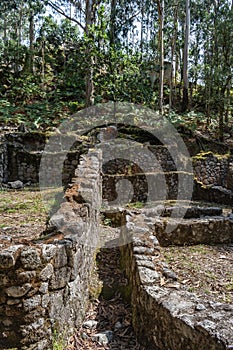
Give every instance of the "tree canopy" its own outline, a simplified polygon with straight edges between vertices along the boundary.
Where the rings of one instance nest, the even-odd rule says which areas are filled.
[[[177,114],[186,116],[188,124],[196,125],[205,121],[206,125],[215,127],[217,137],[222,140],[225,131],[231,132],[233,89],[233,2],[228,0],[185,0],[159,0],[155,1],[123,0],[2,0],[0,4],[0,78],[0,122],[24,122],[30,124],[30,128],[46,128],[57,123],[68,115],[86,106],[111,100],[128,101],[164,111],[167,117],[174,121]]]

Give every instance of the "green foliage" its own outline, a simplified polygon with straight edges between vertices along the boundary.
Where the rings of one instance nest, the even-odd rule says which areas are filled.
[[[140,202],[131,202],[133,203],[128,203],[126,206],[130,208],[133,208],[140,209],[144,207],[144,203]]]
[[[66,345],[66,341],[64,339],[64,335],[60,333],[59,333],[55,330],[53,334],[52,346],[52,350],[64,350]]]
[[[187,128],[192,131],[195,131],[198,127],[203,121],[204,117],[203,113],[196,112],[192,111],[188,113],[184,114],[179,114],[174,111],[173,111],[169,113],[168,113],[167,117],[170,122],[176,127],[183,125]]]
[[[84,107],[86,102],[86,93],[87,73],[92,67],[93,92],[94,102],[99,103],[111,100],[126,101],[158,109],[158,81],[151,83],[150,77],[153,72],[159,73],[158,15],[155,4],[149,0],[145,1],[143,7],[139,1],[97,2],[92,10],[92,22],[87,32],[85,20],[87,14],[84,1],[79,2],[60,0],[56,2],[56,16],[52,14],[50,6],[45,12],[47,2],[27,0],[23,2],[8,1],[4,0],[1,4],[0,27],[1,36],[0,43],[0,123],[25,123],[29,129],[44,129],[58,125],[66,117]],[[184,17],[184,2],[173,0],[169,2],[165,1],[165,19],[164,42],[165,60],[171,61],[171,46],[175,44],[173,60],[177,63],[172,87],[167,76],[164,83],[164,104],[170,103],[169,120],[176,125],[185,125],[193,131],[206,121],[210,130],[221,130],[220,135],[232,116],[232,32],[232,8],[229,1],[225,0],[218,6],[214,3],[204,4],[199,0],[191,1],[191,27],[192,37],[189,54],[190,106],[191,112],[185,115],[179,113],[183,81],[179,82],[183,63],[179,53],[183,49]],[[59,17],[58,13],[65,15]]]

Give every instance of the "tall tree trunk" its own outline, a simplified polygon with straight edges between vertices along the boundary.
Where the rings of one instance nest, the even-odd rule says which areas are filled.
[[[227,85],[226,100],[226,104],[225,119],[224,117],[225,121],[225,125],[228,126],[229,120],[229,116],[230,104],[230,100],[231,94],[230,96],[231,88],[231,81],[229,81]]]
[[[183,93],[182,110],[183,112],[187,110],[188,108],[189,103],[189,99],[188,86],[189,86],[188,81],[188,68],[189,50],[189,46],[190,26],[190,0],[186,0],[185,5],[186,10],[185,13],[186,13],[185,20],[185,40],[184,44],[183,63]]]
[[[41,68],[42,84],[42,88],[45,89],[45,84],[44,86],[45,80],[45,41],[43,37],[41,49],[42,63]]]
[[[6,45],[7,39],[7,19],[5,14],[3,17],[3,39],[4,45]]]
[[[30,48],[29,61],[29,72],[32,73],[34,72],[34,40],[35,36],[34,31],[34,14],[32,9],[30,14],[29,21],[29,39],[30,45],[29,50]]]
[[[169,102],[169,109],[171,110],[173,103],[173,98],[174,80],[174,58],[176,50],[177,31],[177,18],[178,10],[176,5],[174,8],[174,12],[173,29],[173,33],[171,45],[171,70],[169,86],[170,84]]]
[[[116,38],[116,2],[117,4],[116,0],[111,0],[111,5],[110,22],[110,46],[114,46]]]
[[[141,24],[140,39],[140,45],[141,57],[143,56],[144,44],[144,31],[145,33],[144,26],[144,18],[145,16],[144,5],[142,2],[141,13]]]
[[[160,62],[159,82],[159,109],[161,113],[162,115],[163,113],[163,95],[164,75],[164,0],[157,0],[158,13],[159,17],[159,34]]]
[[[88,62],[86,77],[86,107],[88,107],[94,104],[94,84],[93,80],[94,62],[94,58],[92,54],[91,53],[91,49],[90,44],[89,42],[86,50]],[[87,38],[90,38],[90,28],[94,21],[94,12],[93,14],[94,8],[94,0],[86,0],[86,4],[85,23],[85,31]]]

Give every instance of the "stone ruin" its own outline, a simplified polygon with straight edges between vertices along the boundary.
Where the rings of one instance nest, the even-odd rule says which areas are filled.
[[[184,212],[181,205],[176,208],[177,217],[171,217],[174,208],[169,201],[175,201],[177,197],[178,177],[175,165],[166,149],[160,144],[150,145],[150,150],[155,153],[160,165],[160,171],[152,164],[146,175],[152,176],[154,181],[160,178],[161,168],[167,185],[167,205],[163,207],[152,201],[162,199],[165,193],[157,191],[156,198],[151,198],[151,206],[140,209],[129,209],[116,207],[114,212],[105,211],[105,215],[116,221],[121,228],[120,245],[123,267],[129,280],[131,295],[130,301],[133,309],[133,324],[138,338],[147,349],[191,349],[233,349],[233,308],[231,304],[215,303],[201,300],[196,294],[181,290],[170,290],[161,286],[159,282],[162,275],[160,250],[160,246],[196,244],[202,243],[209,244],[233,243],[232,214],[223,215],[222,208],[215,203],[231,205],[232,199],[233,180],[231,171],[233,160],[230,152],[220,156],[208,151],[193,155],[194,174],[184,174],[185,177],[194,178],[193,200],[200,200],[214,203],[203,207],[199,205],[188,206],[183,220],[179,220],[179,211]],[[72,181],[73,185],[78,185],[80,193],[85,193],[85,200],[76,195],[62,204],[51,220],[53,224],[63,228],[61,236],[57,235],[24,244],[11,244],[1,236],[0,271],[0,348],[5,349],[15,348],[22,349],[50,349],[54,331],[61,332],[66,337],[81,324],[88,298],[88,290],[94,258],[99,238],[99,217],[102,199],[106,202],[113,202],[116,198],[116,186],[121,178],[131,182],[134,190],[131,202],[146,202],[147,184],[140,168],[128,164],[121,160],[102,164],[101,151],[92,149],[93,145],[83,145],[79,143],[70,151],[64,150],[55,155],[51,153],[51,157],[63,158],[67,152],[63,172],[63,183],[66,185]],[[39,164],[46,137],[40,135],[34,144],[35,134],[31,139],[29,134],[15,134],[2,137],[0,144],[0,182],[18,181],[38,183]],[[176,228],[170,233],[165,231],[168,219]],[[71,224],[65,227],[67,215]]]
[[[74,186],[77,185],[82,193],[87,193],[91,202],[97,204],[92,206],[81,202],[69,200],[62,203],[53,220],[59,220],[60,224],[69,222],[68,227],[63,227],[62,232],[44,234],[38,239],[20,243],[9,242],[8,237],[0,237],[1,248],[0,257],[0,349],[12,348],[23,349],[51,349],[51,342],[55,333],[60,334],[66,339],[81,324],[87,305],[89,295],[88,290],[99,234],[98,226],[99,220],[99,210],[101,199],[100,154],[94,151],[89,151],[89,158],[82,157],[74,178]]]

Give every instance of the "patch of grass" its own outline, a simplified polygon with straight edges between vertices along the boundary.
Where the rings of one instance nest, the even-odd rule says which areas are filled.
[[[204,245],[195,245],[197,246],[193,246],[189,247],[190,252],[200,254],[204,254],[204,255],[208,253],[208,251]]]
[[[44,204],[42,194],[43,196],[43,192],[27,189],[19,191],[5,190],[0,191],[1,200],[0,203],[0,227],[11,226],[18,225],[18,226],[26,224],[43,223],[46,221],[47,214],[47,210]]]
[[[145,204],[142,202],[137,201],[137,202],[132,203],[128,203],[126,206],[129,208],[134,208],[139,209],[143,208]]]
[[[112,220],[110,218],[106,218],[103,220],[103,224],[106,226],[112,226]]]
[[[226,284],[226,289],[229,291],[233,291],[233,279],[232,281]]]
[[[64,334],[59,333],[55,330],[53,335],[52,346],[52,350],[64,350],[66,346],[66,342],[64,338]]]

